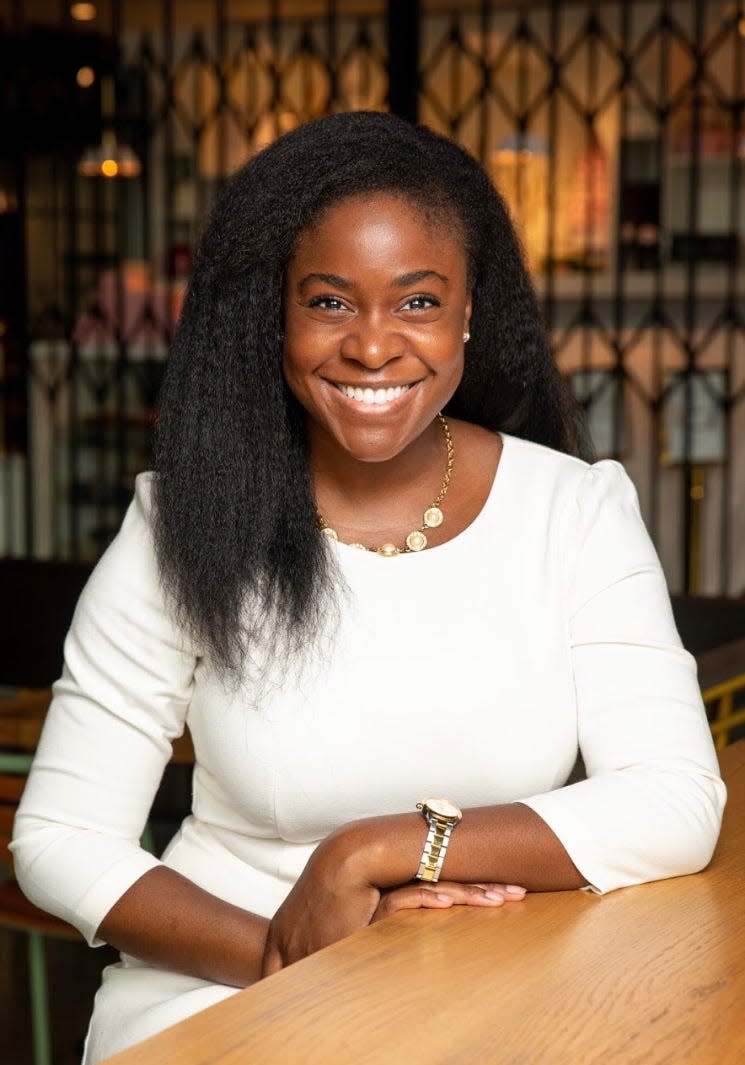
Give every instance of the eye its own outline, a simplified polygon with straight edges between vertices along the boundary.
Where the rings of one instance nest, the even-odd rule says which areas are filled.
[[[339,297],[327,295],[320,295],[312,298],[309,302],[309,306],[313,308],[317,307],[326,310],[337,312],[347,309],[345,305]]]
[[[402,308],[405,310],[410,310],[417,311],[428,310],[434,307],[438,307],[441,305],[439,300],[434,296],[422,294],[418,294],[409,298]]]

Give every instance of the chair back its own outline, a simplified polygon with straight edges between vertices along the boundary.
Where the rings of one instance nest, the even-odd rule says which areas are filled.
[[[706,652],[738,640],[745,638],[745,598],[731,598],[716,596],[698,596],[672,595],[672,607],[676,623],[684,646],[697,657]]]
[[[64,640],[80,593],[91,572],[91,565],[79,562],[8,558],[0,559],[0,686],[49,687],[61,672]]]
[[[9,848],[12,836],[13,821],[25,784],[27,775],[31,762],[31,754],[0,751],[0,881],[12,877],[12,860]]]

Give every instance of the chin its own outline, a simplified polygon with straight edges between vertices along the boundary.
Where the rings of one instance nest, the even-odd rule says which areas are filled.
[[[370,463],[385,462],[396,457],[407,445],[387,444],[382,444],[378,442],[342,440],[337,438],[335,443],[354,460],[364,463]]]

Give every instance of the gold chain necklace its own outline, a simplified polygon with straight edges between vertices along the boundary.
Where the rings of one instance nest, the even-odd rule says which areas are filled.
[[[377,548],[369,548],[358,541],[347,545],[355,548],[373,552],[384,557],[393,557],[402,553],[423,551],[428,545],[426,530],[441,526],[445,520],[441,506],[449,488],[453,467],[454,449],[447,421],[442,414],[437,414],[444,436],[447,455],[445,472],[440,490],[436,498],[424,513],[422,525],[408,534],[402,547],[397,546],[389,541]],[[335,530],[327,524],[322,514],[318,511],[318,521],[321,532],[330,539],[339,541]]]

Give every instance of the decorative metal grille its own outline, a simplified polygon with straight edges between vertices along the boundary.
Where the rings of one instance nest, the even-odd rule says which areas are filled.
[[[101,121],[89,139],[100,138],[108,124],[135,153],[142,168],[137,179],[84,178],[75,173],[83,142],[70,151],[61,143],[27,153],[22,174],[28,297],[19,364],[26,383],[28,420],[7,434],[16,454],[6,455],[0,492],[4,513],[0,525],[0,551],[94,558],[110,538],[131,495],[134,475],[149,464],[150,436],[165,359],[184,293],[193,247],[213,198],[225,178],[258,148],[299,123],[335,110],[385,109],[388,82],[382,9],[373,2],[342,13],[336,3],[202,4],[163,0],[148,6],[123,2],[105,5],[106,35],[89,37],[86,59],[97,73],[90,94],[105,75],[113,80],[113,100],[101,96]],[[20,39],[35,37],[33,4],[20,25],[0,10]],[[68,97],[80,57],[65,69]]]
[[[587,409],[599,454],[623,460],[639,489],[642,506],[674,589],[738,594],[745,588],[745,447],[745,347],[743,297],[745,4],[692,0],[620,0],[601,3],[452,3],[423,0],[420,13],[419,118],[458,140],[484,162],[511,205],[537,283],[556,355]],[[85,33],[39,0],[0,0],[2,100],[9,107],[11,133],[0,156],[0,329],[5,320],[0,469],[0,553],[95,557],[117,525],[137,471],[149,462],[149,435],[163,366],[199,231],[216,191],[229,173],[263,143],[298,123],[333,110],[387,107],[389,81],[408,73],[389,68],[383,3],[285,0],[114,0],[100,4],[98,26]],[[108,124],[136,154],[143,170],[135,179],[80,178],[75,164]],[[92,87],[78,88],[75,75],[87,64],[96,72]],[[113,77],[114,103],[99,91],[103,75]]]
[[[468,147],[490,170],[510,204],[536,277],[557,359],[585,405],[600,455],[623,460],[639,490],[643,509],[674,588],[740,594],[745,586],[745,323],[743,244],[745,233],[745,127],[744,123],[745,9],[742,3],[660,2],[547,3],[506,7],[500,4],[424,5],[419,117]]]

